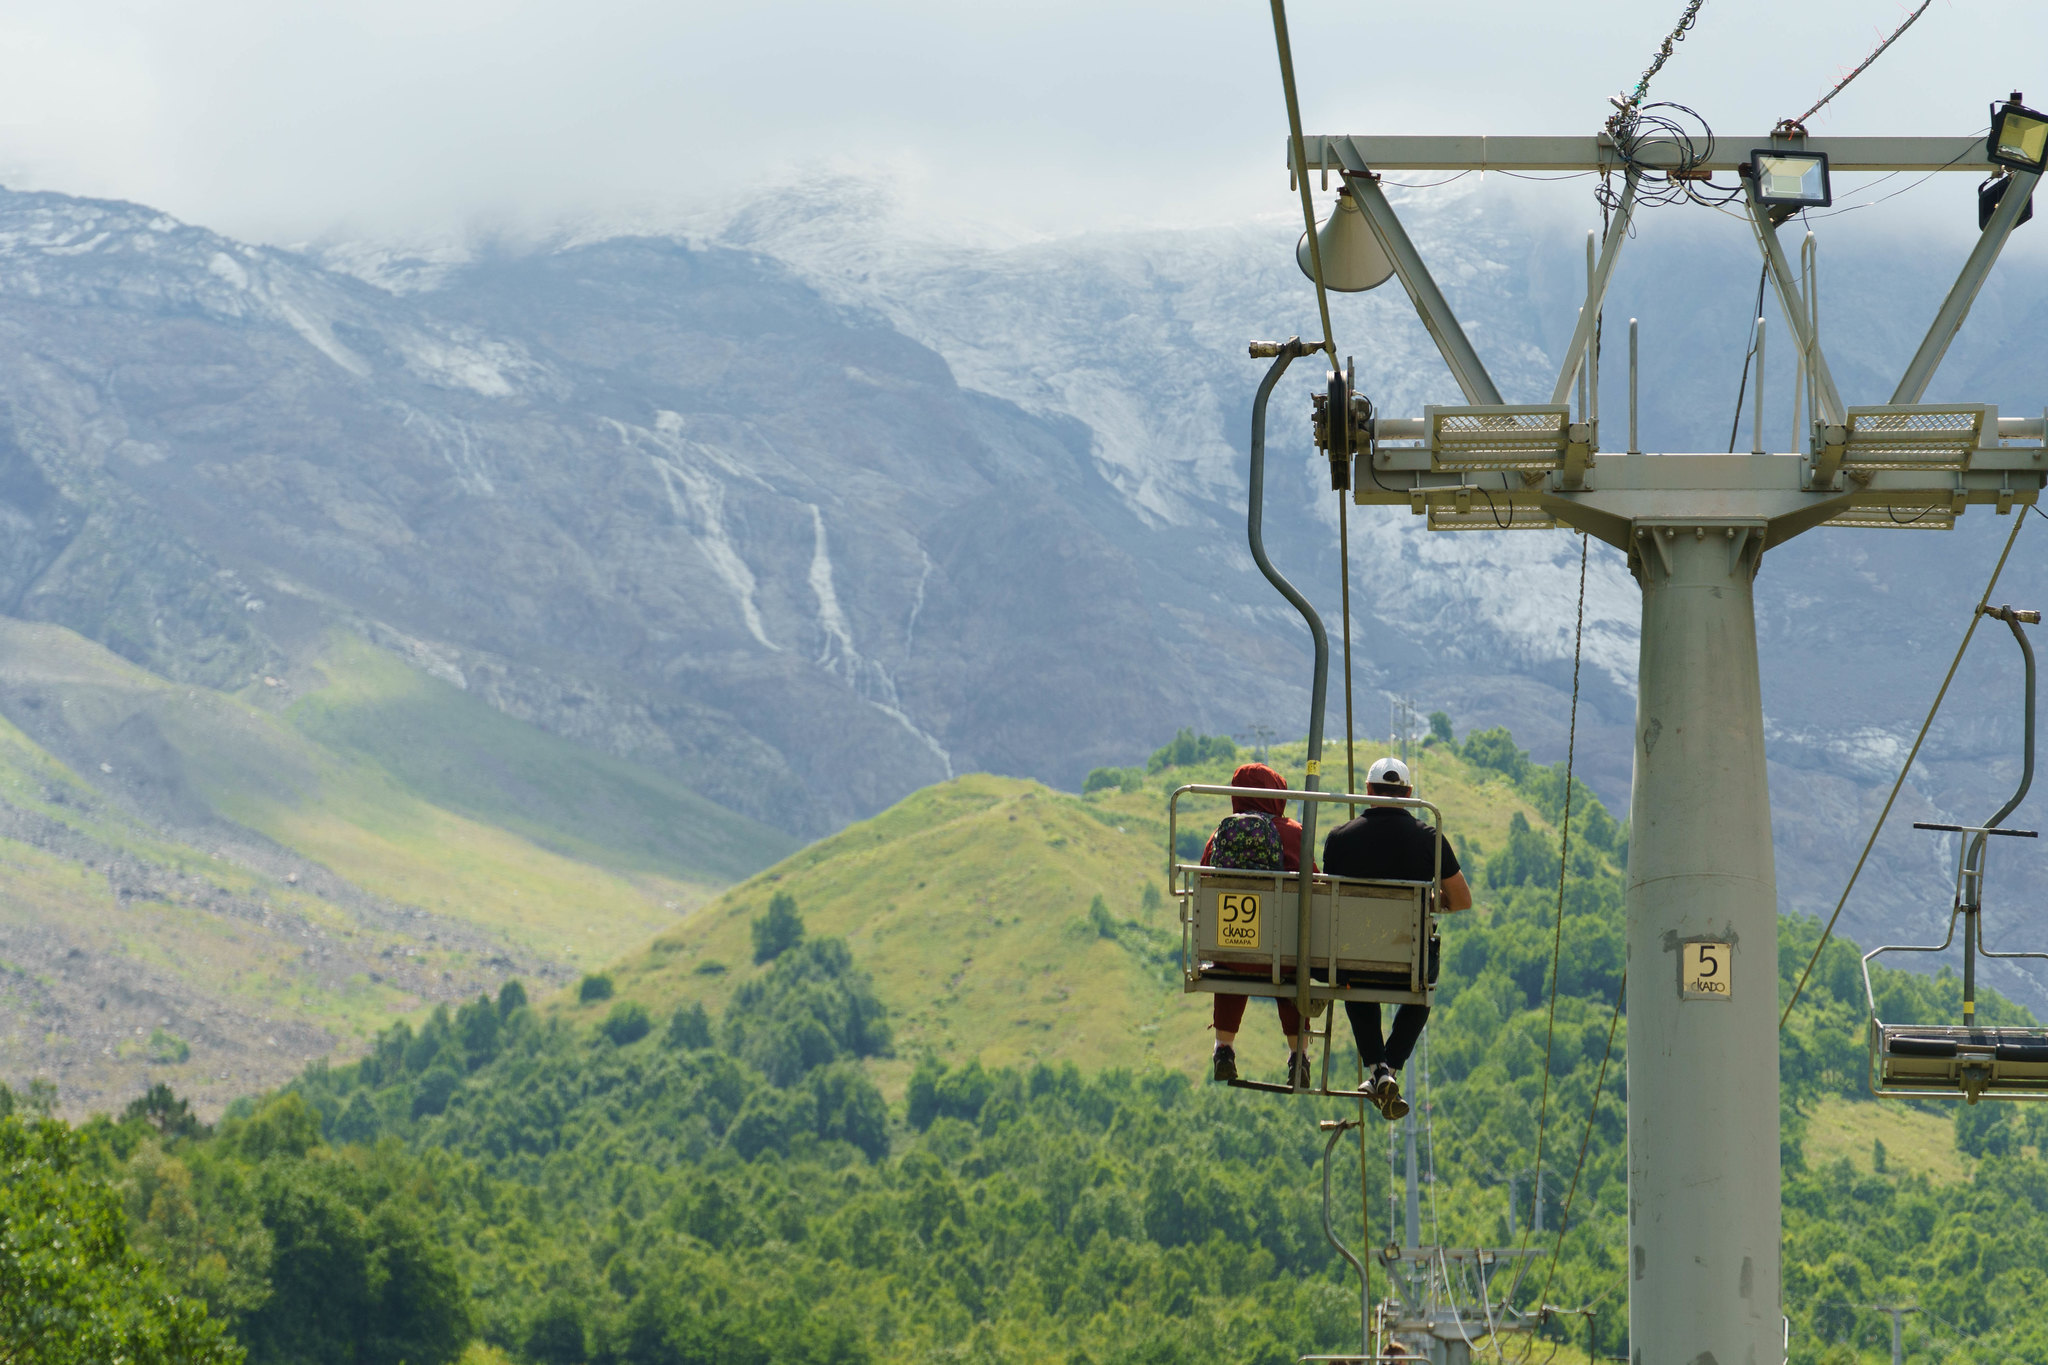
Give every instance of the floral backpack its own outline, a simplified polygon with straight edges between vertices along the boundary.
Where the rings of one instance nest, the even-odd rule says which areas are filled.
[[[1211,847],[1210,865],[1219,868],[1266,871],[1281,871],[1284,865],[1283,847],[1278,829],[1272,816],[1255,811],[1230,814],[1218,824]]]

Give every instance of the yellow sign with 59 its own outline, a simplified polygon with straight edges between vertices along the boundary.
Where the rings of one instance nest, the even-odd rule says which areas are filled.
[[[1261,945],[1261,897],[1259,893],[1245,892],[1223,892],[1218,895],[1217,947],[1258,950]]]

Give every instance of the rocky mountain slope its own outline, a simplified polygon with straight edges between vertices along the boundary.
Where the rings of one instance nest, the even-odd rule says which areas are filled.
[[[284,674],[339,627],[499,710],[803,836],[826,833],[946,774],[985,769],[1072,787],[1093,765],[1131,761],[1181,725],[1301,733],[1306,639],[1242,551],[1240,467],[1254,367],[1243,340],[1314,330],[1285,222],[1001,243],[916,225],[876,183],[825,180],[694,222],[598,226],[534,246],[420,253],[357,242],[304,253],[246,246],[138,207],[43,195],[0,195],[0,393],[7,401],[0,611],[63,624],[168,678],[229,687]],[[1783,886],[1788,907],[1828,909],[2007,526],[1975,514],[1950,536],[1817,535],[1773,553],[1759,589]],[[1566,535],[1429,537],[1409,516],[1374,513],[1352,519],[1360,731],[1383,732],[1388,693],[1451,711],[1460,728],[1505,722],[1545,760],[1565,744],[1577,547]],[[1693,450],[1721,443],[1756,275],[1738,225],[1650,219],[1617,277],[1616,307],[1645,317],[1645,443]],[[1540,397],[1579,289],[1576,229],[1466,184],[1409,195],[1412,229],[1511,397]],[[1945,283],[1870,240],[1823,252],[1828,343],[1851,402],[1880,398]],[[1628,783],[1637,594],[1617,555],[1596,548],[1589,567],[1580,767],[1617,808]],[[1994,640],[1971,666],[1901,813],[1967,813],[2015,772],[2010,668]],[[1335,507],[1307,448],[1305,364],[1276,398],[1269,537],[1281,565],[1336,619]],[[1942,393],[2038,404],[2037,376],[2000,342],[2042,315],[2048,275],[2018,249],[1953,352]],[[1367,391],[1397,413],[1453,397],[1425,336],[1392,290],[1338,304]],[[1904,920],[1919,933],[1946,902],[1943,853],[1910,831],[1887,835],[1849,920],[1863,938]],[[2024,538],[2004,589],[2017,601],[2048,587]]]
[[[577,746],[503,715],[360,641],[338,636],[292,671],[231,694],[159,678],[60,627],[0,621],[0,705],[20,722],[0,721],[0,1080],[18,1088],[42,1079],[68,1114],[119,1106],[154,1081],[167,1081],[208,1110],[335,1054],[350,1055],[395,1016],[492,990],[513,973],[555,983],[644,940],[717,891],[792,849],[790,836],[720,808],[655,773]]]

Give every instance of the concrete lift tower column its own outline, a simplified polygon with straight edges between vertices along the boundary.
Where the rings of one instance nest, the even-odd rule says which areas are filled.
[[[1806,451],[1779,454],[1764,449],[1760,399],[1752,454],[1600,454],[1596,399],[1573,420],[1570,401],[1634,207],[1638,177],[1668,167],[1734,172],[1752,148],[1827,154],[1835,171],[1987,172],[1983,138],[1720,138],[1702,162],[1671,141],[1638,143],[1631,167],[1604,137],[1306,137],[1303,168],[1341,174],[1460,387],[1466,406],[1429,407],[1421,419],[1376,419],[1360,436],[1355,501],[1406,506],[1436,530],[1577,528],[1623,550],[1644,592],[1627,895],[1630,1350],[1635,1365],[1764,1365],[1784,1359],[1781,1292],[1776,897],[1752,589],[1764,552],[1813,527],[1947,527],[1971,504],[2009,514],[2037,501],[2045,475],[2043,418],[2001,419],[1989,404],[1921,405],[1926,386],[2031,195],[2038,173],[2017,170],[1890,403],[1846,409],[1826,364],[1809,307],[1754,179],[1744,176],[1750,220],[1804,374],[1812,422]],[[1381,170],[1609,171],[1627,178],[1550,402],[1506,405],[1377,183]]]

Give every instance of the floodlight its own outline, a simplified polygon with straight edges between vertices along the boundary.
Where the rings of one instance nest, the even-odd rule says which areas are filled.
[[[1996,174],[1979,185],[1977,193],[1978,203],[1978,227],[1981,232],[1987,225],[2010,183],[2010,171]],[[2033,208],[2031,192],[2014,226],[2023,225],[2033,218]]]
[[[1769,207],[1797,210],[1830,206],[1832,198],[1827,154],[1756,148],[1751,154],[1750,167],[1759,201]]]
[[[1363,292],[1377,287],[1391,277],[1395,270],[1347,186],[1339,188],[1335,208],[1317,230],[1324,287],[1335,292]],[[1313,280],[1314,270],[1306,231],[1297,245],[1297,261],[1302,272]]]
[[[2015,90],[2004,105],[1994,104],[1991,109],[1991,126],[1987,144],[1987,156],[1990,161],[2013,168],[2041,173],[2048,165],[2048,116],[2024,107],[2021,102],[2021,92]]]

